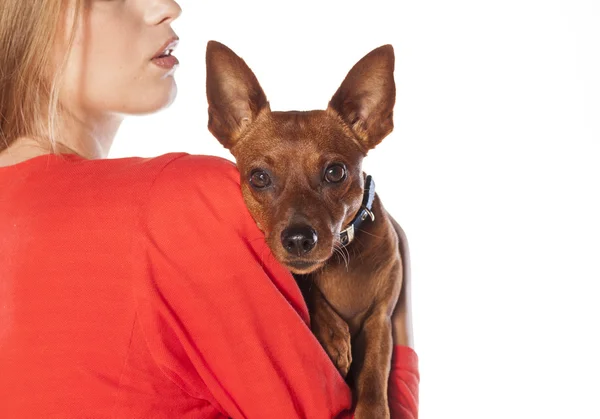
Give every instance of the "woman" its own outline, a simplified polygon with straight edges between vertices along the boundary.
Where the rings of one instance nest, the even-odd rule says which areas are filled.
[[[293,278],[269,254],[259,230],[244,207],[236,167],[222,158],[173,153],[151,158],[105,159],[124,115],[150,113],[170,105],[176,94],[174,58],[165,58],[177,42],[170,25],[181,13],[173,0],[76,1],[4,0],[0,21],[0,253],[0,418],[56,417],[171,418],[318,418],[351,417],[352,394],[308,328],[308,312]],[[411,348],[409,292],[406,287],[394,318],[395,346],[393,368],[390,377],[390,402],[394,417],[416,418],[418,376],[416,355]]]

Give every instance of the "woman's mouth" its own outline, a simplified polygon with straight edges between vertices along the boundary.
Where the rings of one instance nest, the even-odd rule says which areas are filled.
[[[179,37],[173,37],[165,43],[157,53],[151,60],[154,64],[162,68],[167,69],[171,69],[178,65],[179,63],[178,59],[172,54],[176,47],[179,41]]]

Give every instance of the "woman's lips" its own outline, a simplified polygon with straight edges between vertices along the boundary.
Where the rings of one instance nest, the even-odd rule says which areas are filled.
[[[162,56],[154,58],[151,61],[158,66],[165,69],[171,69],[178,65],[179,63],[178,59],[175,56],[171,55],[164,55],[166,56]]]
[[[160,67],[166,69],[171,69],[178,65],[179,63],[178,59],[171,54],[176,48],[179,42],[179,39],[176,35],[164,43],[158,51],[151,60],[155,64]]]

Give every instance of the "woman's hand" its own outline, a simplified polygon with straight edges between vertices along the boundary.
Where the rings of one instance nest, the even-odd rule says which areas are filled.
[[[393,341],[394,345],[401,345],[413,348],[412,312],[411,299],[411,283],[410,258],[407,240],[404,232],[397,223],[394,223],[400,239],[400,248],[403,266],[403,280],[401,292],[396,306],[392,315],[392,321]]]

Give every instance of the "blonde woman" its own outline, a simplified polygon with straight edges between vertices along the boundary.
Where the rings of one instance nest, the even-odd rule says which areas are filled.
[[[265,253],[264,239],[243,205],[236,166],[216,157],[172,153],[152,158],[105,159],[124,115],[151,113],[168,106],[175,99],[177,59],[171,54],[178,40],[170,25],[182,11],[172,0],[27,0],[3,0],[0,16],[0,408],[1,418],[319,418],[352,417],[352,398],[350,390],[307,327],[308,312],[292,276]],[[418,370],[410,332],[410,307],[406,299],[395,315],[395,350],[390,382],[390,400],[394,417],[417,417]]]

